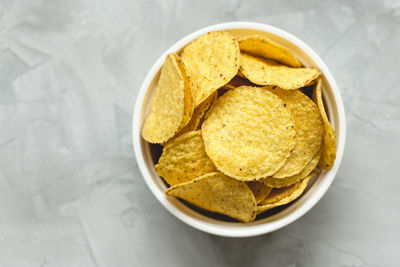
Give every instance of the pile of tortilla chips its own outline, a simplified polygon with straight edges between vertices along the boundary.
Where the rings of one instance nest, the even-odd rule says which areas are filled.
[[[150,110],[143,125],[142,135],[146,142],[163,145],[163,152],[154,168],[169,186],[166,195],[182,199],[205,210],[226,215],[242,222],[251,222],[262,212],[290,203],[302,195],[310,181],[321,170],[332,168],[336,154],[336,141],[335,132],[328,119],[322,97],[322,78],[319,70],[303,66],[290,50],[260,35],[249,36],[238,40],[228,32],[214,31],[200,36],[184,47],[180,54],[168,54],[161,70],[158,86],[152,99]],[[313,100],[303,93],[302,88],[314,86]]]

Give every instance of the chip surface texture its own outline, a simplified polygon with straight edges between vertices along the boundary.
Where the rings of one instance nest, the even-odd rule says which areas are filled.
[[[332,168],[336,157],[336,136],[335,132],[328,119],[325,109],[322,97],[322,79],[319,79],[314,90],[313,94],[313,98],[316,102],[319,108],[324,124],[324,133],[323,138],[321,158],[318,166],[322,169],[326,170]]]
[[[321,155],[321,149],[319,149],[308,164],[305,167],[301,172],[295,175],[283,178],[278,178],[268,177],[261,180],[264,184],[270,187],[275,188],[280,188],[289,186],[294,184],[307,176],[314,170],[318,163],[320,159]]]
[[[256,202],[252,192],[245,183],[229,177],[219,172],[213,172],[215,173],[210,173],[186,183],[179,184],[169,188],[165,193],[169,196],[173,196],[178,197],[206,210],[227,215],[240,221],[246,222],[250,222],[254,220],[256,213]]]
[[[323,130],[323,123],[318,108],[314,102],[304,94],[297,90],[286,90],[275,87],[270,88],[264,87],[283,100],[294,117],[296,133],[296,144],[291,154],[282,168],[273,175],[274,178],[282,178],[295,175],[301,172],[317,152],[321,145]]]
[[[202,129],[206,152],[220,171],[239,180],[248,181],[256,180],[274,174],[284,164],[295,144],[295,133],[293,116],[285,106],[283,100],[263,88],[256,87],[242,86],[227,92],[211,107],[203,124]]]
[[[297,59],[290,50],[274,42],[268,38],[264,36],[258,35],[252,35],[239,40],[239,44],[240,50],[247,53],[255,56],[259,56],[267,59],[271,59],[292,67],[301,67],[301,63]]]
[[[166,58],[164,64],[161,69],[161,72],[156,91],[151,103],[150,111],[144,123],[142,131],[142,135],[145,140],[151,143],[163,143],[173,137],[180,127],[184,118],[185,108],[184,96],[185,94],[185,74],[181,72],[181,70],[177,62],[177,55],[173,54],[169,54]]]
[[[200,36],[186,46],[183,50],[181,56],[186,67],[189,75],[194,84],[193,93],[195,108],[219,88],[229,82],[236,74],[239,68],[240,60],[240,53],[238,44],[235,38],[230,34],[223,31],[214,31]]]
[[[208,157],[205,152],[203,140],[201,135],[201,131],[193,131],[182,135],[168,142],[163,149],[163,153],[159,160],[158,164],[155,167],[158,174],[171,186],[177,184],[189,181],[205,174],[216,171],[216,169],[213,163]]]
[[[243,75],[252,82],[259,85],[276,85],[283,89],[289,89],[287,90],[297,89],[312,84],[321,73],[317,69],[309,68],[292,68],[261,58],[252,56],[245,53],[242,53],[241,57],[240,70]]]

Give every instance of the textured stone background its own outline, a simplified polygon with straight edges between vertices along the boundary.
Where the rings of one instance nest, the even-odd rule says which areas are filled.
[[[400,2],[371,0],[345,1],[294,0],[290,1],[186,1],[182,0],[152,1],[118,0],[0,0],[0,266],[52,266],[56,267],[129,266],[399,266],[400,184],[400,88],[399,84],[400,40]],[[147,71],[159,55],[174,42],[192,31],[211,24],[235,20],[245,20],[266,23],[280,27],[300,37],[320,54],[334,74],[344,98],[348,122],[348,138],[344,159],[336,180],[328,192],[312,211],[290,226],[271,234],[255,238],[233,239],[211,236],[190,228],[173,217],[158,203],[144,184],[135,162],[130,140],[131,112],[138,89]]]

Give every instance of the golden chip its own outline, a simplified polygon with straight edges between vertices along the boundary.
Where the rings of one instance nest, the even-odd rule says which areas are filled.
[[[322,83],[322,79],[318,79],[316,87],[313,93],[313,98],[316,102],[319,108],[324,124],[324,130],[322,146],[322,152],[320,160],[318,166],[322,169],[328,169],[332,168],[334,162],[336,157],[336,137],[335,132],[330,123],[327,116],[323,102],[321,89]]]
[[[223,214],[231,217],[243,222],[250,222],[254,220],[256,213],[256,203],[252,192],[244,182],[238,181],[223,174],[218,172],[213,172],[185,183],[179,184],[169,188],[165,193],[169,196],[178,197],[206,210]]]
[[[269,204],[274,203],[283,199],[288,196],[297,188],[298,184],[297,183],[288,187],[278,188],[273,188],[272,190],[266,198],[260,203],[258,204],[262,205],[266,205]]]
[[[210,109],[202,126],[202,131],[206,152],[220,171],[232,177],[245,181],[256,180],[274,174],[284,164],[295,144],[295,131],[293,118],[282,99],[263,88],[243,86],[229,91],[219,98]]]
[[[309,181],[316,173],[313,172],[308,176],[294,185],[291,186],[290,189],[285,192],[286,193],[284,197],[279,199],[273,202],[264,202],[264,201],[260,203],[262,205],[257,206],[257,214],[264,212],[275,207],[284,205],[289,203],[293,201],[299,197],[303,193],[306,188]],[[281,189],[273,189],[270,194],[271,196],[275,190],[283,190]],[[270,198],[268,197],[267,196],[266,200]]]
[[[279,188],[291,186],[307,176],[314,170],[318,163],[321,155],[321,149],[318,150],[318,151],[311,160],[300,173],[297,174],[289,177],[283,178],[278,178],[268,177],[259,181],[270,187],[275,188]]]
[[[184,134],[184,133],[192,131],[197,130],[200,124],[201,119],[203,118],[206,112],[209,108],[213,101],[217,100],[217,92],[215,92],[194,109],[193,114],[191,119],[185,127],[180,131],[178,135]]]
[[[240,53],[238,44],[234,37],[227,32],[219,31],[215,31],[198,37],[184,48],[181,56],[186,66],[190,77],[194,84],[193,94],[195,107],[197,106],[219,88],[230,81],[236,74],[238,70],[240,61]]]
[[[268,186],[267,187],[264,183],[256,181],[251,181],[253,182],[247,182],[247,184],[253,193],[254,196],[257,204],[263,201],[268,195],[271,192],[272,188]]]
[[[180,127],[181,128],[185,127],[189,122],[191,118],[194,111],[194,103],[192,90],[193,86],[192,82],[190,81],[188,76],[187,75],[187,70],[181,58],[174,54],[175,57],[178,65],[181,71],[184,75],[183,74],[184,80],[184,89],[185,87],[184,94],[184,114]]]
[[[297,90],[284,90],[279,88],[269,87],[263,87],[282,99],[287,107],[293,115],[295,123],[296,137],[295,135],[296,144],[292,152],[283,166],[271,176],[275,178],[283,178],[295,175],[301,172],[320,148],[323,131],[323,123],[318,108],[314,102],[301,92]]]
[[[263,57],[267,59],[271,59],[292,67],[301,67],[300,63],[294,55],[286,48],[261,35],[253,35],[239,40],[239,44],[240,50],[254,56],[258,56]]]
[[[181,183],[186,182],[210,172],[217,171],[213,163],[208,157],[205,152],[203,140],[201,135],[201,131],[193,131],[182,135],[168,142],[164,148],[158,163],[155,167],[159,176],[163,177],[166,182],[172,186]]]
[[[273,85],[281,87],[283,89],[297,89],[312,84],[313,82],[320,74],[318,70],[311,68],[292,68],[261,58],[252,56],[242,52],[240,66],[240,70],[243,75],[252,82],[259,85]]]
[[[164,64],[162,67],[157,89],[151,103],[150,111],[144,123],[142,135],[145,140],[151,143],[162,143],[170,139],[177,132],[181,125],[185,115],[185,80],[186,74],[182,72],[177,62],[179,58],[174,54],[168,54]]]

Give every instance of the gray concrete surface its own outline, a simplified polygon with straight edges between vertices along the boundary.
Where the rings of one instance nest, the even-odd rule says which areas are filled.
[[[176,0],[154,1],[116,0],[0,0],[0,266],[58,267],[163,266],[400,266],[400,156],[400,87],[399,83],[400,61],[400,1],[359,0],[321,1],[314,0],[292,1],[190,1]],[[149,68],[164,50],[177,40],[192,31],[211,24],[236,20],[244,20],[266,23],[280,27],[300,37],[320,54],[334,74],[344,98],[348,122],[348,138],[344,159],[336,180],[324,198],[305,216],[291,225],[272,234],[246,239],[234,239],[211,236],[190,228],[171,216],[155,199],[145,185],[137,168],[131,145],[130,127],[133,105],[139,86]]]

